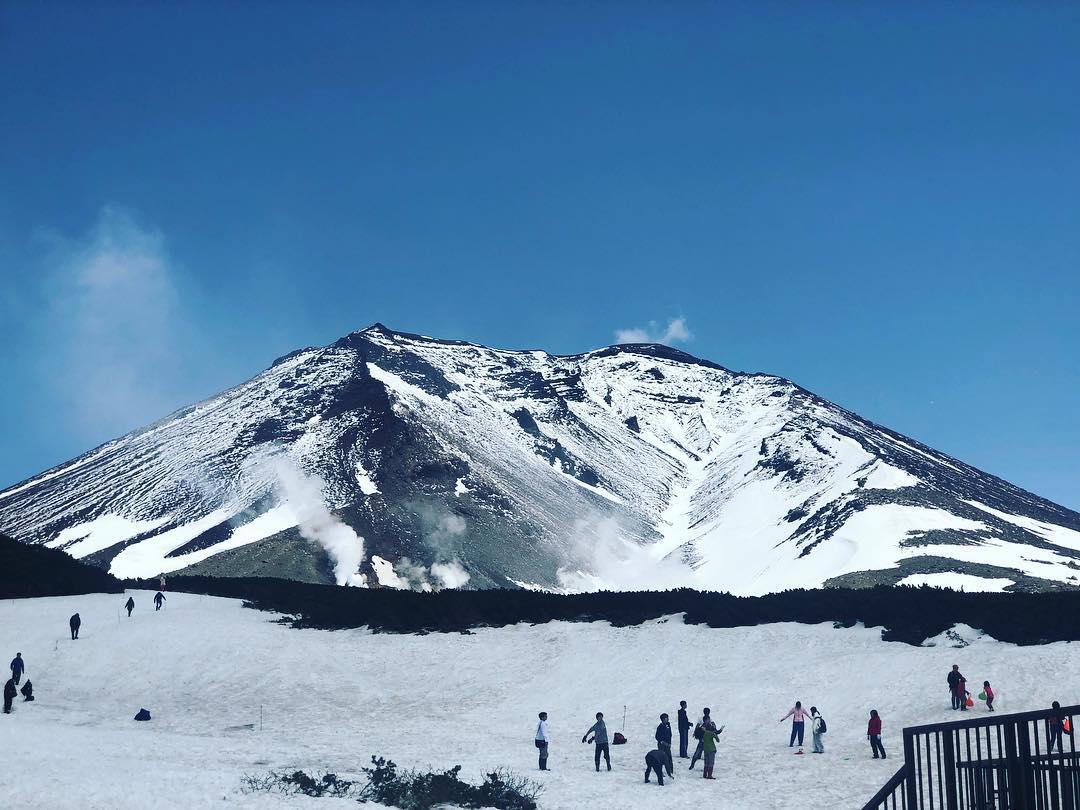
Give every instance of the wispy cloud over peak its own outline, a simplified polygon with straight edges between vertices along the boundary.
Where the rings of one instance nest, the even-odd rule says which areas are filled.
[[[650,321],[646,328],[637,327],[615,330],[615,341],[620,344],[635,343],[657,343],[667,345],[687,342],[693,339],[693,335],[687,327],[685,318],[679,317],[668,321],[667,326],[661,329],[656,321]]]

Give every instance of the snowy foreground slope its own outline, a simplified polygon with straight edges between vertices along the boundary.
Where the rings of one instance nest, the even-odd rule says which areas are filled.
[[[536,351],[509,351],[394,332],[376,324],[325,347],[295,351],[247,382],[0,493],[0,529],[24,542],[49,544],[127,578],[177,571],[235,576],[270,575],[304,580],[414,588],[517,585],[565,590],[688,587],[753,595],[796,587],[964,581],[969,588],[1038,590],[1080,584],[1080,515],[872,423],[776,376],[733,372],[668,347],[635,343],[567,357]]]
[[[860,807],[901,764],[901,727],[956,717],[947,707],[944,675],[954,662],[974,681],[991,680],[999,694],[999,711],[1018,711],[1080,702],[1080,646],[1069,643],[1020,648],[963,631],[973,642],[963,650],[882,642],[877,629],[788,624],[718,630],[685,625],[676,617],[633,628],[561,623],[480,630],[468,635],[378,636],[362,631],[293,630],[273,623],[273,615],[244,609],[237,601],[172,593],[162,613],[153,613],[150,592],[134,592],[138,608],[131,620],[118,614],[124,597],[110,594],[0,602],[0,648],[7,657],[21,650],[39,699],[0,717],[0,733],[5,741],[0,793],[10,806],[64,808],[347,806],[343,800],[245,796],[239,792],[241,776],[290,767],[352,773],[376,753],[407,767],[464,765],[463,775],[479,782],[483,771],[502,764],[543,782],[542,808],[621,807],[775,808],[808,799],[840,808]],[[727,729],[721,739],[714,783],[680,770],[671,786],[642,785],[643,760],[661,710],[673,715],[682,697],[696,710],[708,704]],[[825,756],[793,756],[787,746],[788,725],[776,723],[796,698],[818,706],[829,722]],[[604,710],[611,730],[619,729],[625,703],[629,744],[613,748],[613,773],[592,771],[591,748],[579,742],[595,711]],[[552,773],[535,773],[534,720],[539,709],[550,712]],[[888,761],[871,761],[864,733],[869,708],[882,713]],[[84,620],[79,641],[68,640],[67,617],[77,609]],[[153,712],[149,724],[131,720],[141,706]],[[253,732],[227,729],[255,722]]]

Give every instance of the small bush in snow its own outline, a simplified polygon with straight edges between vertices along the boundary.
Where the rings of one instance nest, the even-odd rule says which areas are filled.
[[[356,782],[340,779],[334,773],[326,773],[319,776],[313,776],[298,770],[290,773],[272,771],[268,774],[257,776],[250,775],[243,777],[243,792],[276,792],[286,795],[301,794],[316,797],[329,796],[346,798],[359,796],[360,790]]]

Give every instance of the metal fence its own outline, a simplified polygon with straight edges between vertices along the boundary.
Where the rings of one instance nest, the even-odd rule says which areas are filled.
[[[1061,810],[1080,810],[1080,763],[1072,730],[1073,717],[1080,714],[1080,706],[1005,715],[985,715],[977,719],[904,728],[904,765],[863,809],[866,810]]]

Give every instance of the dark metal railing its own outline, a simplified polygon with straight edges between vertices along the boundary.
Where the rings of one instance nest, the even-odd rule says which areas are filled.
[[[904,765],[866,806],[864,810],[1074,810],[1080,810],[1080,759],[1071,730],[1074,716],[1080,715],[1080,706],[1068,706],[1056,712],[1049,710],[1003,715],[988,715],[974,719],[904,728]]]

